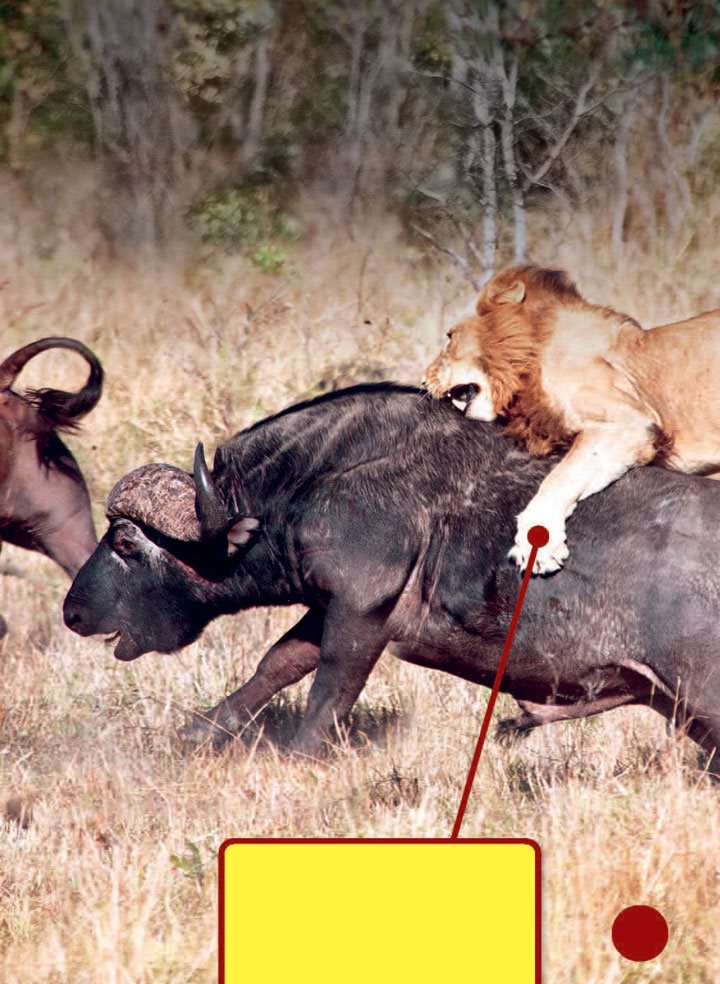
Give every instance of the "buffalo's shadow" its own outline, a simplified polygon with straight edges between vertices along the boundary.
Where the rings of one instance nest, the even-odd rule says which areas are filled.
[[[285,697],[281,695],[264,708],[251,724],[247,725],[240,734],[232,736],[217,732],[214,740],[210,744],[218,751],[234,747],[250,748],[254,746],[271,746],[281,751],[290,751],[305,711],[304,701]],[[369,706],[358,703],[332,743],[339,747],[346,746],[356,749],[385,745],[389,737],[401,727],[406,717],[405,713],[397,706]]]

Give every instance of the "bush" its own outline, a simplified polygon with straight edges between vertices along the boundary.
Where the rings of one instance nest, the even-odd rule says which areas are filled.
[[[250,256],[253,263],[263,272],[273,274],[283,269],[287,259],[285,244],[296,241],[299,235],[297,224],[270,201],[271,188],[263,187],[234,187],[216,193],[203,199],[189,209],[186,216],[190,226],[206,245],[229,252],[243,252]]]
[[[203,242],[224,248],[230,251],[254,246],[258,244],[268,223],[257,200],[257,196],[237,188],[231,188],[203,199],[189,210],[187,215],[190,226],[199,235]]]

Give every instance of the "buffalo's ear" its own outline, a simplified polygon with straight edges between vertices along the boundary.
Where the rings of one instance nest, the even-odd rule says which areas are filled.
[[[479,297],[476,305],[478,314],[482,314],[489,307],[499,306],[505,304],[518,304],[524,301],[526,294],[526,288],[523,280],[516,280],[509,284],[488,284]]]
[[[253,517],[242,517],[237,519],[232,523],[227,532],[228,547],[228,551],[230,555],[236,552],[239,546],[245,545],[250,539],[254,531],[258,529],[260,525],[259,520]]]

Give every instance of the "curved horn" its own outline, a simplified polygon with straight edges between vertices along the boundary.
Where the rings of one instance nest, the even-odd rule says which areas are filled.
[[[103,371],[100,363],[92,351],[79,341],[63,337],[49,337],[31,343],[17,350],[0,364],[0,391],[10,388],[21,371],[28,362],[37,355],[49,349],[62,348],[77,352],[86,360],[90,367],[90,372],[85,386],[76,394],[53,389],[30,390],[29,395],[37,409],[51,418],[56,426],[71,426],[74,420],[84,415],[94,408],[98,401],[102,391]]]
[[[195,509],[200,522],[204,538],[209,539],[227,531],[229,518],[227,510],[220,497],[209,471],[205,460],[203,444],[198,442],[195,453],[193,470],[196,489]]]

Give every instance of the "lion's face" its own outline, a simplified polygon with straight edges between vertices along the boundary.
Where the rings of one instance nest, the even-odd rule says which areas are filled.
[[[480,341],[482,330],[481,319],[475,315],[456,324],[447,333],[448,340],[444,348],[425,371],[425,384],[431,395],[437,398],[450,400],[457,409],[468,417],[483,421],[493,421],[497,415],[492,395],[489,378],[482,367],[482,355]]]
[[[509,267],[488,281],[477,299],[475,313],[450,329],[446,346],[426,370],[426,385],[432,396],[450,401],[459,411],[472,418],[485,421],[503,418],[506,431],[534,455],[543,456],[556,449],[567,448],[578,430],[573,423],[568,421],[554,391],[548,395],[546,387],[549,376],[544,365],[548,347],[557,327],[558,311],[571,308],[571,323],[575,323],[589,306],[563,271],[526,265]]]

